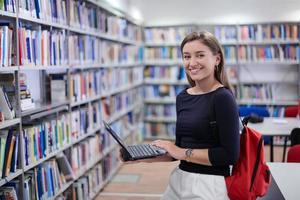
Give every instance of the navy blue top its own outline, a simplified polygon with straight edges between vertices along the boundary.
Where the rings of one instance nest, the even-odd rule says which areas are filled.
[[[238,160],[239,152],[239,119],[237,105],[234,96],[229,90],[224,87],[221,87],[209,93],[196,95],[188,94],[186,89],[177,95],[176,102],[177,119],[176,126],[176,145],[182,148],[203,149],[208,149],[209,160],[213,166],[210,166],[192,163],[182,160],[180,163],[179,168],[185,171],[198,173],[228,176],[229,174],[229,165],[233,164]],[[214,113],[214,117],[217,123],[217,136],[214,136],[212,129],[209,124],[212,114],[210,113]],[[213,105],[213,112],[210,107]],[[209,101],[213,100],[212,105]]]

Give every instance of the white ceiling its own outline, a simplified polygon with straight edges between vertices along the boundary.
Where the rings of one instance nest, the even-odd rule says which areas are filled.
[[[300,0],[204,0],[128,0],[129,6],[129,14],[139,11],[144,24],[147,26],[172,25],[183,24],[191,24],[195,23],[200,24],[230,24],[264,22],[300,21]]]

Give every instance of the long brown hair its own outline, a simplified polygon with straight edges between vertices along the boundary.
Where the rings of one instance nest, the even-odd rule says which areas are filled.
[[[193,32],[186,36],[183,40],[181,44],[181,52],[183,56],[183,47],[184,47],[186,43],[198,40],[209,48],[213,54],[214,55],[220,54],[220,61],[219,65],[215,66],[214,75],[215,79],[227,88],[231,90],[232,92],[232,88],[228,80],[224,67],[224,54],[222,50],[221,46],[217,39],[214,35],[207,31],[203,31],[199,32]],[[187,78],[190,85],[193,87],[195,86],[195,81],[192,80],[190,76],[186,73]]]

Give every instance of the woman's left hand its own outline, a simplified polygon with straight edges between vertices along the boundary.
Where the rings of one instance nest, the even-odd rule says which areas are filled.
[[[156,140],[152,142],[152,145],[154,145],[161,148],[166,150],[170,155],[172,157],[179,160],[183,160],[185,156],[185,154],[184,149],[182,149],[176,146],[173,142],[164,140]]]

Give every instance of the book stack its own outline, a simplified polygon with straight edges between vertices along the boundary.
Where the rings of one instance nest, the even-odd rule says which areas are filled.
[[[27,83],[27,78],[25,73],[20,73],[20,99],[21,111],[24,111],[35,108],[35,104],[33,98],[32,100],[31,94],[27,86],[26,81]]]

